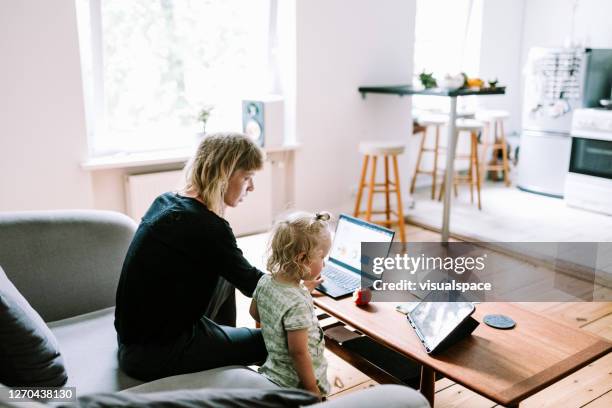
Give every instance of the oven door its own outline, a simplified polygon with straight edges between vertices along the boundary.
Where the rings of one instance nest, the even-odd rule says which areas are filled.
[[[572,142],[569,172],[574,173],[603,178],[608,179],[612,179],[612,140],[595,139],[578,137],[574,136]]]

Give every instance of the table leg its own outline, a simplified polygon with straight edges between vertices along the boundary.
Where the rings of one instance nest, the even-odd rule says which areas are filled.
[[[428,366],[422,364],[421,368],[420,391],[427,400],[432,408],[434,407],[435,385],[435,370]]]
[[[444,195],[443,208],[442,232],[441,237],[442,242],[448,242],[449,236],[450,213],[452,190],[454,160],[457,140],[456,130],[456,119],[457,115],[456,108],[457,97],[455,96],[450,97],[450,107],[448,127],[447,147],[446,154],[445,187],[446,194]]]

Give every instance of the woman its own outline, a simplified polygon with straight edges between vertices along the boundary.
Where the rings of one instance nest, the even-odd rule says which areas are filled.
[[[143,218],[126,255],[117,292],[115,327],[118,335],[120,367],[130,376],[146,381],[167,376],[235,364],[248,365],[264,361],[267,356],[260,329],[236,328],[235,287],[250,298],[262,273],[244,258],[229,225],[223,217],[225,207],[235,207],[254,189],[253,178],[256,171],[263,167],[263,155],[259,148],[243,134],[218,134],[209,136],[202,141],[189,165],[186,187],[179,193],[166,193],[157,197]]]

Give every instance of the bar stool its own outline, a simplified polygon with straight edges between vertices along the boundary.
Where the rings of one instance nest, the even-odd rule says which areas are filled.
[[[377,141],[375,142],[363,142],[359,144],[359,151],[364,155],[364,159],[354,212],[354,217],[359,217],[363,214],[365,214],[364,220],[377,223],[389,227],[397,223],[399,230],[401,242],[405,242],[404,218],[401,194],[397,156],[403,153],[405,148],[405,144],[397,142]],[[382,211],[372,211],[374,193],[385,193],[385,209]],[[384,158],[384,182],[380,183],[376,183],[376,174],[377,160],[380,155]],[[361,203],[364,187],[368,188],[367,204],[366,211],[361,211]],[[390,193],[396,193],[397,201],[397,211],[391,210],[390,199]],[[385,220],[376,221],[372,221],[372,214],[385,214]],[[389,176],[389,157],[392,161],[394,174],[394,180],[392,181]],[[369,182],[366,181],[368,166],[371,157],[372,161]],[[391,217],[392,212],[398,219],[392,220]]]
[[[469,159],[468,175],[464,176],[459,175],[457,171],[454,172],[453,179],[453,186],[455,187],[460,184],[469,184],[470,188],[470,192],[471,204],[474,200],[473,193],[474,186],[476,186],[477,194],[478,209],[481,210],[481,186],[480,169],[478,157],[478,134],[483,128],[483,124],[478,121],[470,119],[457,120],[456,125],[456,129],[458,136],[465,132],[469,132],[470,136],[470,154],[455,155],[455,159]],[[445,185],[442,183],[438,200],[441,200],[445,192]]]
[[[506,186],[510,186],[509,173],[510,169],[507,154],[507,148],[503,124],[504,119],[510,118],[509,112],[502,110],[483,110],[476,113],[476,118],[485,123],[485,131],[482,140],[483,150],[481,162],[481,176],[483,181],[489,171],[502,171],[504,180]],[[490,146],[492,149],[492,155],[493,159],[492,163],[488,163],[487,156],[487,151]],[[502,157],[502,164],[498,164],[498,152],[501,151]]]
[[[442,115],[425,115],[418,118],[417,121],[418,125],[423,129],[422,134],[419,152],[418,153],[414,174],[411,181],[410,193],[414,194],[417,176],[420,174],[432,175],[432,183],[431,198],[435,199],[437,175],[437,163],[439,148],[439,138],[441,126],[445,125],[447,121],[447,117]],[[432,170],[421,169],[421,163],[422,157],[424,152],[433,152],[433,166]],[[433,126],[435,137],[434,141],[434,147],[425,147],[428,131]]]

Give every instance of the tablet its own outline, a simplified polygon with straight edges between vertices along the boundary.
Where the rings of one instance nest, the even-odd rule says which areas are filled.
[[[474,312],[475,308],[471,302],[421,302],[418,306],[411,311],[407,316],[410,323],[423,344],[427,352],[430,353],[434,351]]]

